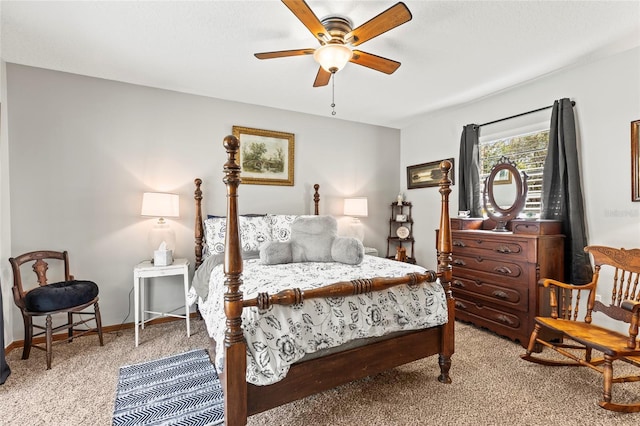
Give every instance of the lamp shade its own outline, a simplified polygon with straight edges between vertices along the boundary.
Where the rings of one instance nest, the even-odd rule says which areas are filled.
[[[337,72],[345,66],[348,61],[352,58],[353,54],[352,50],[347,46],[343,44],[327,44],[320,47],[315,50],[313,55],[315,60],[319,63],[322,68],[331,73]]]
[[[348,198],[344,200],[344,216],[360,217],[364,217],[368,216],[368,202],[366,197],[359,197],[355,198]]]
[[[142,216],[165,217],[179,217],[179,197],[177,194],[163,193],[144,193],[142,203],[141,214]]]

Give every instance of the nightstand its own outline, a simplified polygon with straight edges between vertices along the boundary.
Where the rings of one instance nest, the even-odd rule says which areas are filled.
[[[135,345],[137,348],[139,341],[139,327],[144,328],[145,323],[159,317],[174,317],[186,319],[187,337],[191,336],[190,335],[189,309],[187,299],[189,288],[189,261],[186,259],[175,259],[172,265],[164,266],[155,266],[149,261],[143,261],[134,267],[134,317],[135,339]],[[153,278],[182,275],[184,284],[185,314],[183,315],[146,310],[144,293],[145,289],[145,278]],[[156,315],[148,319],[145,319],[146,314]]]

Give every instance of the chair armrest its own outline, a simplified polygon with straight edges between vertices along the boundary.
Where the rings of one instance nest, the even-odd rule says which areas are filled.
[[[538,282],[545,287],[553,286],[571,290],[589,290],[595,288],[596,283],[592,281],[593,282],[583,285],[576,285],[562,282],[557,280],[551,279],[542,279]]]
[[[549,297],[550,317],[556,319],[560,318],[576,320],[579,307],[576,305],[580,299],[582,291],[588,292],[588,298],[587,311],[584,320],[587,324],[591,322],[591,313],[593,309],[593,305],[595,296],[595,290],[597,282],[597,275],[594,275],[594,280],[588,284],[582,285],[577,285],[566,283],[550,278],[540,280],[539,283],[548,289]],[[569,296],[566,295],[569,291]],[[573,297],[574,293],[576,297]]]
[[[626,310],[633,313],[634,315],[637,314],[640,309],[640,302],[638,302],[631,300],[625,300],[621,303],[621,307]]]
[[[639,323],[638,313],[640,310],[640,303],[633,300],[625,300],[621,302],[621,307],[625,310],[632,312],[632,317],[630,322],[629,333],[629,338],[627,342],[627,347],[633,350],[636,346],[636,340],[638,333],[638,321]]]

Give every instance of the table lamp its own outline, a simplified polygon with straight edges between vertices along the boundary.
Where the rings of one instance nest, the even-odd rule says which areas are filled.
[[[352,216],[351,233],[354,237],[363,242],[364,238],[364,227],[358,217],[368,217],[368,202],[366,197],[358,197],[354,198],[346,198],[344,201],[344,216]]]
[[[167,250],[175,250],[175,232],[164,219],[167,217],[179,217],[179,197],[177,194],[163,193],[144,193],[142,201],[141,215],[144,216],[158,217],[158,221],[151,229],[149,233],[149,245],[153,251],[157,250],[164,241]]]

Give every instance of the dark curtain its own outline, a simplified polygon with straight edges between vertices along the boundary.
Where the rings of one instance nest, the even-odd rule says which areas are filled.
[[[565,235],[565,281],[571,283],[579,285],[588,283],[592,280],[593,273],[588,254],[584,252],[584,248],[587,244],[587,240],[583,200],[577,150],[577,142],[573,109],[573,105],[568,97],[554,102],[551,119],[548,150],[543,170],[542,204],[541,219],[561,220],[562,224],[562,230]]]
[[[482,217],[482,213],[480,196],[479,167],[479,150],[478,146],[479,134],[479,127],[474,124],[470,124],[463,127],[460,144],[459,163],[459,179],[458,183],[459,187],[459,198],[458,209],[462,211],[470,211],[470,217]]]
[[[4,384],[4,383],[11,372],[5,358],[4,332],[4,327],[2,299],[2,292],[0,287],[0,384]]]

